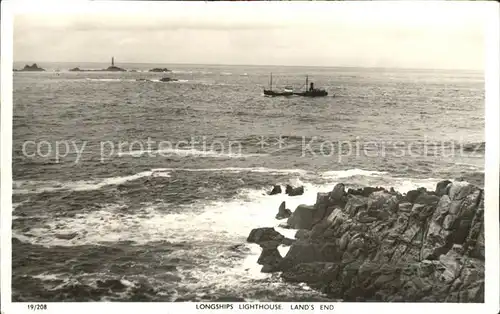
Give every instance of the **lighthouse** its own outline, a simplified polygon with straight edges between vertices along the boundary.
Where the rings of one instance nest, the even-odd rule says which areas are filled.
[[[111,64],[111,66],[114,66],[114,57],[112,57]]]

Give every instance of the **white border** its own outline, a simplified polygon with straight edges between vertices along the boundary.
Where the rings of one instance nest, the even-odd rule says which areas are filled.
[[[15,13],[33,13],[74,12],[85,13],[108,12],[137,14],[144,11],[182,10],[187,6],[209,14],[225,9],[246,6],[262,7],[263,11],[272,6],[278,6],[289,9],[300,10],[304,9],[325,10],[337,5],[356,6],[356,5],[371,6],[389,5],[387,3],[362,2],[336,3],[286,2],[273,3],[269,2],[242,3],[164,2],[122,2],[112,1],[106,2],[72,1],[2,1],[1,20],[1,164],[1,277],[1,302],[4,313],[28,313],[27,303],[11,303],[11,265],[12,171],[11,167],[12,157],[12,113],[13,17]],[[485,207],[486,269],[485,304],[466,304],[420,303],[416,304],[394,303],[335,303],[335,312],[408,313],[436,312],[443,313],[456,312],[498,313],[500,300],[499,273],[499,193],[500,155],[499,148],[500,138],[499,120],[500,115],[499,106],[499,45],[499,4],[493,1],[486,3],[482,2],[466,3],[451,3],[447,5],[483,5],[488,8],[487,20],[485,33],[486,57],[485,76],[486,80],[485,121],[486,156],[485,161]],[[80,313],[118,311],[131,313],[145,310],[167,313],[191,312],[196,311],[196,304],[190,303],[78,303],[47,303],[49,310],[43,312],[56,313]],[[232,310],[197,310],[201,312],[227,312]],[[280,303],[286,312],[291,303]],[[421,4],[430,6],[436,3],[427,1]],[[269,310],[261,310],[249,312],[269,312]],[[404,5],[392,3],[390,5]]]
[[[496,281],[487,281],[485,285],[485,299],[489,306],[496,306],[495,313],[498,313],[500,308],[499,303],[500,287],[499,280],[500,276],[499,269],[499,249],[500,245],[499,228],[499,196],[500,154],[499,149],[500,145],[500,141],[499,137],[500,133],[499,123],[500,113],[499,106],[500,100],[500,94],[499,90],[500,86],[499,74],[500,66],[500,44],[499,40],[500,24],[500,4],[496,2],[488,13],[485,32],[485,137],[486,141],[485,160],[485,249],[486,258],[485,269],[485,278],[489,279],[493,277]]]
[[[12,210],[12,121],[13,113],[12,108],[13,60],[13,19],[11,3],[1,2],[1,52],[0,56],[1,66],[1,83],[0,90],[1,104],[0,145],[0,177],[1,181],[0,200],[1,220],[0,218],[1,232],[1,272],[0,276],[1,280],[1,299],[2,311],[7,312],[3,309],[10,303],[11,287],[11,232]]]

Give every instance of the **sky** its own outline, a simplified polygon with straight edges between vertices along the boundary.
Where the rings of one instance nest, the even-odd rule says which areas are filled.
[[[213,2],[183,3],[148,3],[138,2],[125,5],[107,2],[103,4],[57,11],[32,9],[15,15],[13,45],[15,61],[52,62],[108,62],[111,55],[122,62],[159,63],[334,66],[389,67],[453,69],[483,69],[484,57],[484,30],[485,12],[489,9],[480,3],[463,2],[459,3],[425,1],[418,3],[406,2],[390,3],[360,2],[300,3],[295,2],[235,3],[217,4]]]

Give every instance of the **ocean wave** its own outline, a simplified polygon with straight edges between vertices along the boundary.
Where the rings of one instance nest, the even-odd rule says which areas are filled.
[[[174,155],[179,156],[192,156],[196,157],[217,158],[243,158],[254,157],[267,156],[267,154],[253,154],[231,153],[226,153],[214,151],[206,151],[194,149],[163,149],[159,150],[140,150],[128,152],[121,152],[117,154],[118,157],[127,156],[140,157],[145,154],[154,155],[156,156],[157,154],[163,157]]]
[[[291,175],[300,176],[292,178],[289,184],[296,186],[306,184],[301,180],[310,181],[319,181],[323,183],[332,182],[337,182],[341,179],[359,178],[359,184],[369,184],[386,173],[384,172],[363,170],[361,169],[349,169],[345,170],[329,171],[318,174],[314,172],[302,169],[286,169],[259,167],[225,167],[221,168],[154,168],[148,171],[144,171],[129,175],[95,179],[91,180],[63,181],[49,180],[45,181],[35,180],[17,180],[13,182],[13,194],[37,194],[45,192],[72,191],[87,191],[96,190],[113,185],[119,185],[146,177],[170,177],[172,172],[203,172],[234,173],[259,173],[271,175]],[[213,153],[203,157],[221,157],[240,158],[243,156],[237,155],[221,155]],[[259,156],[263,156],[259,154],[249,154],[244,157]],[[179,154],[188,153],[189,152],[175,152]],[[395,182],[399,179],[389,179]],[[271,180],[268,184],[275,184]],[[20,205],[16,203],[16,207]]]
[[[172,70],[172,73],[177,74],[199,74],[206,75],[213,74],[213,72],[209,71],[205,71],[187,70]]]
[[[355,169],[342,170],[332,171],[327,171],[323,173],[322,174],[323,177],[330,178],[344,178],[356,176],[380,176],[388,173],[387,172],[373,171],[369,171],[355,168]]]
[[[72,191],[86,191],[97,190],[110,185],[119,185],[131,181],[146,177],[170,177],[170,173],[175,171],[184,172],[215,172],[238,173],[246,172],[259,173],[263,173],[272,175],[283,174],[292,174],[305,175],[307,171],[300,169],[275,169],[260,167],[247,168],[233,167],[228,167],[224,168],[155,168],[148,171],[143,171],[132,175],[111,177],[92,180],[64,181],[49,180],[45,181],[35,180],[17,180],[13,182],[13,194],[37,194],[45,192]],[[22,202],[13,204],[14,209],[23,203]]]
[[[106,82],[132,82],[136,81],[136,79],[132,79],[114,78],[86,78],[83,80],[87,81],[91,81]],[[72,81],[77,81],[80,79],[76,79]]]
[[[81,301],[84,295],[87,299],[84,301],[109,301],[129,298],[138,292],[147,294],[149,285],[143,286],[144,281],[140,282],[130,278],[130,280],[119,276],[117,278],[106,273],[83,273],[79,274],[57,273],[52,274],[45,272],[37,275],[31,275],[17,276],[15,282],[37,282],[44,286],[44,296],[56,301]],[[22,298],[22,292],[20,296],[16,291],[14,298]]]
[[[258,173],[279,174],[298,174],[303,175],[309,172],[301,169],[276,169],[261,167],[226,167],[224,168],[158,168],[158,170],[169,171],[175,171],[198,172],[229,172],[233,173],[250,172]]]
[[[145,177],[153,176],[169,177],[170,174],[160,169],[155,169],[148,171],[140,172],[136,174],[125,176],[121,176],[92,180],[68,181],[64,182],[56,181],[17,180],[13,182],[13,194],[36,194],[45,192],[66,191],[84,191],[97,190],[110,185],[119,185],[129,181],[137,180],[137,179]]]

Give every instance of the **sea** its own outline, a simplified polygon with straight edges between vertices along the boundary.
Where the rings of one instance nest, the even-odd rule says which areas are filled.
[[[444,179],[463,180],[482,186],[484,182],[484,80],[482,71],[367,68],[152,64],[115,64],[131,71],[125,72],[68,72],[69,68],[102,69],[110,65],[95,63],[38,63],[46,72],[13,72],[13,94],[12,301],[205,301],[228,300],[269,301],[335,301],[304,284],[283,282],[278,274],[262,273],[257,262],[261,248],[245,241],[252,228],[271,227],[293,239],[296,230],[286,228],[274,218],[282,201],[293,211],[299,204],[314,204],[318,192],[328,192],[340,181],[350,188],[373,186],[391,187],[402,193],[422,186],[433,191],[436,183]],[[266,97],[262,90],[268,87],[271,72],[276,91],[290,85],[296,90],[304,90],[306,78],[330,94],[326,97]],[[301,196],[267,195],[275,184],[305,187]],[[147,72],[154,67],[167,67],[173,71],[166,73]],[[178,81],[160,82],[161,77],[172,77]],[[284,256],[289,248],[280,245],[280,253]],[[22,68],[25,63],[15,63],[14,68]]]

